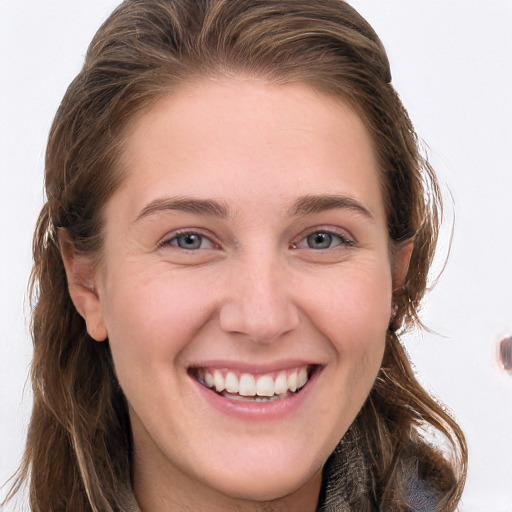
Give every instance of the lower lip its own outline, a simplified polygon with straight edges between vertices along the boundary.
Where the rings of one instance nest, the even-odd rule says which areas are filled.
[[[246,420],[270,420],[281,419],[288,415],[290,415],[301,409],[312,392],[322,370],[318,367],[312,374],[306,384],[299,392],[295,393],[288,397],[272,401],[264,402],[239,401],[230,399],[222,396],[201,384],[192,376],[190,377],[204,400],[213,407],[222,413]]]

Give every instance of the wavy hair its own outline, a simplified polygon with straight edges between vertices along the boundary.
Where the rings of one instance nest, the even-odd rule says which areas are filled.
[[[369,132],[377,158],[388,222],[390,245],[393,249],[410,240],[415,244],[403,288],[394,291],[395,314],[389,326],[383,363],[371,392],[356,421],[363,427],[366,453],[371,456],[372,498],[381,510],[408,511],[400,462],[406,454],[417,454],[423,472],[438,483],[441,494],[440,510],[455,510],[465,480],[467,452],[463,434],[454,419],[419,384],[396,334],[418,323],[418,308],[427,286],[427,278],[436,245],[441,213],[441,198],[434,172],[420,152],[417,136],[392,83],[389,65],[383,45],[369,24],[343,0],[126,0],[113,12],[91,41],[82,70],[70,85],[57,112],[48,141],[45,169],[46,200],[39,217],[33,243],[34,264],[31,281],[31,294],[34,305],[32,327],[34,354],[31,372],[34,401],[24,458],[8,500],[18,491],[23,482],[29,482],[30,504],[32,511],[113,512],[119,510],[118,491],[130,480],[131,434],[125,398],[117,382],[108,343],[93,343],[70,298],[58,238],[63,229],[77,252],[99,256],[102,246],[102,213],[106,203],[123,179],[118,163],[128,125],[177,86],[214,76],[248,76],[274,83],[302,83],[349,103],[362,118]],[[446,437],[450,450],[446,456],[421,434],[431,431]]]

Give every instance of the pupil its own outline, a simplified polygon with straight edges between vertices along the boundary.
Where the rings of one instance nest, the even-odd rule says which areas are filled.
[[[315,249],[324,249],[329,248],[332,242],[332,236],[327,233],[316,233],[308,237],[308,247]]]
[[[186,249],[196,249],[200,248],[201,242],[201,236],[194,234],[189,234],[178,237],[177,242],[180,247]]]

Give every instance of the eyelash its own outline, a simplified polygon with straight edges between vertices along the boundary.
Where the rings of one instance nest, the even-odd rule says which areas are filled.
[[[355,241],[348,236],[331,229],[317,229],[304,235],[296,242],[290,244],[290,248],[295,249],[309,249],[317,251],[332,249],[334,249],[341,246],[347,248],[355,246]],[[193,237],[199,237],[200,241],[200,245],[202,245],[204,241],[207,241],[213,246],[208,248],[219,248],[218,244],[212,241],[210,237],[197,231],[189,230],[184,230],[174,233],[170,238],[166,238],[157,245],[159,249],[169,246],[186,251],[196,251],[201,249],[201,247],[193,248],[193,249],[182,247],[172,242],[176,242],[180,238],[188,236]],[[321,248],[310,247],[308,239],[312,237],[320,235],[327,235],[330,239],[331,243],[329,247]],[[333,239],[337,239],[340,241],[336,245],[332,246]],[[300,247],[300,243],[306,243],[309,247]]]
[[[329,229],[316,229],[301,237],[299,241],[290,245],[294,249],[309,249],[318,251],[323,250],[335,249],[339,247],[347,248],[355,246],[355,241],[350,237],[335,230]],[[331,246],[324,248],[302,247],[298,246],[303,242],[307,244],[310,237],[318,236],[319,235],[327,235],[328,237],[335,238],[340,242],[333,247]]]
[[[213,248],[218,248],[218,244],[212,241],[210,237],[197,231],[191,230],[183,230],[174,233],[171,237],[165,238],[158,244],[158,248],[161,249],[170,246],[174,248],[192,252],[201,249],[188,249],[172,243],[182,237],[191,236],[195,236],[200,238],[201,242],[205,241],[209,241]]]

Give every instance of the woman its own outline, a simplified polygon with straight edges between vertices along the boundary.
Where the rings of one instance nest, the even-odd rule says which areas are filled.
[[[37,293],[33,322],[34,354],[33,368],[34,406],[20,482],[29,477],[31,506],[36,511],[193,510],[454,510],[463,488],[466,462],[465,440],[458,426],[416,381],[396,333],[419,322],[417,315],[436,241],[440,203],[435,176],[418,151],[414,130],[393,88],[386,53],[372,28],[342,0],[232,0],[132,0],[124,2],[100,29],[91,44],[83,68],[64,96],[49,138],[46,166],[46,200],[35,235],[33,285]],[[447,455],[428,440],[445,435],[452,449]]]

